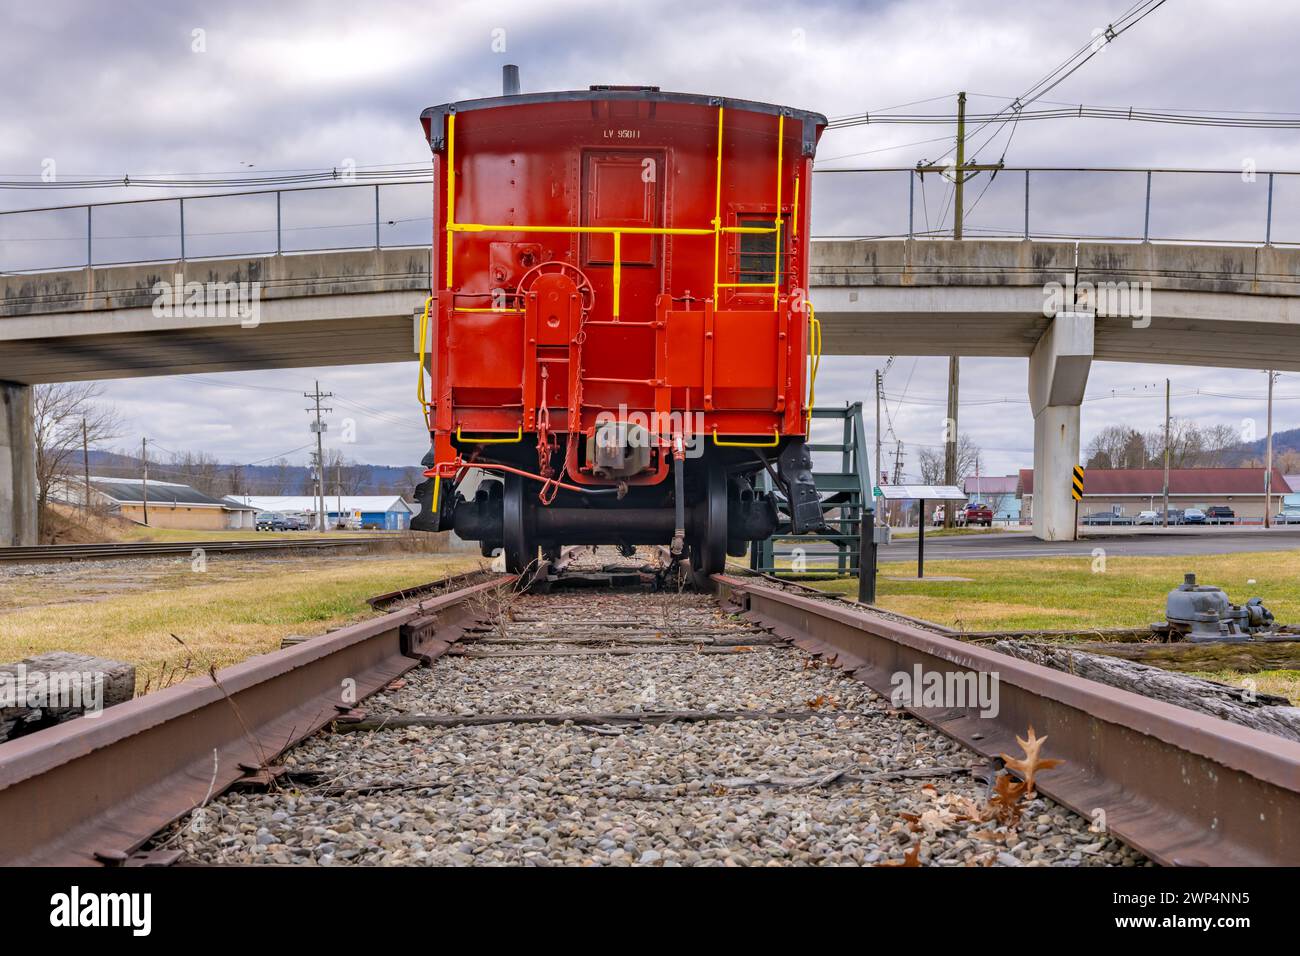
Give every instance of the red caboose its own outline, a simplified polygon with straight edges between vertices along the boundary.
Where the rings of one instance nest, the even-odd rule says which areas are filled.
[[[805,442],[818,343],[815,316],[807,300],[811,176],[815,147],[827,121],[817,114],[763,104],[639,87],[593,87],[587,91],[513,95],[441,105],[421,114],[436,171],[433,288],[422,329],[421,395],[433,441],[417,496],[423,507],[415,528],[450,529],[482,544],[485,554],[503,547],[509,568],[516,571],[565,544],[667,544],[701,576],[722,570],[727,553],[743,555],[749,541],[821,527],[821,510]],[[762,468],[772,473],[779,495],[756,494],[752,478]],[[483,478],[467,500],[470,475]],[[426,368],[433,384],[426,401],[423,385]]]

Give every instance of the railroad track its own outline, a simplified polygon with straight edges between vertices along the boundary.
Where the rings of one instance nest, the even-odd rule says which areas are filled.
[[[614,591],[517,593],[513,576],[495,576],[384,597],[392,610],[381,616],[109,709],[96,720],[78,720],[0,745],[1,864],[326,863],[752,864],[829,862],[940,865],[1297,863],[1300,850],[1290,838],[1300,824],[1300,745],[1012,659],[859,608],[751,577],[718,576],[716,595]],[[997,672],[998,707],[892,706],[887,697],[897,676],[919,667],[940,676]],[[1002,752],[1017,757],[1032,724],[1059,766],[1039,769],[1032,798],[996,760]]]
[[[305,538],[290,538],[275,540],[235,540],[144,542],[50,545],[0,548],[0,562],[25,563],[56,561],[98,560],[179,555],[190,555],[196,548],[211,553],[251,552],[289,550],[319,550],[355,546],[368,546],[378,542],[395,540],[390,536],[364,536]]]

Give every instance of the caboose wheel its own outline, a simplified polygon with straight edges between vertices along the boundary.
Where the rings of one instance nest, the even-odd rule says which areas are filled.
[[[694,528],[691,540],[691,574],[696,586],[704,590],[711,589],[709,577],[724,570],[727,546],[727,480],[725,470],[718,464],[708,466],[703,500],[696,504]]]
[[[506,569],[509,573],[520,574],[535,564],[537,557],[537,543],[533,527],[533,499],[523,477],[508,473],[504,479],[503,514],[503,546],[506,562]]]

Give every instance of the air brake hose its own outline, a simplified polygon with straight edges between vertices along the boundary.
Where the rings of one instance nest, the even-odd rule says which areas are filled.
[[[673,437],[673,456],[675,519],[675,526],[670,548],[673,557],[680,557],[684,550],[685,540],[685,520],[684,465],[685,457],[682,437],[679,433]]]

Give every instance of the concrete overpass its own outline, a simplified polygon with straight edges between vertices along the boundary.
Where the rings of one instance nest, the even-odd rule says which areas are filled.
[[[889,240],[879,242],[815,242],[811,286],[828,353],[1029,357],[1059,311],[1083,311],[1095,315],[1094,357],[1098,360],[1300,371],[1300,249],[1275,247],[979,240]]]
[[[1300,250],[1271,247],[929,239],[816,242],[810,280],[827,354],[1014,356],[1029,358],[1029,392],[1035,419],[1035,466],[1060,493],[1037,501],[1034,531],[1047,539],[1067,537],[1072,529],[1067,473],[1079,456],[1079,406],[1092,360],[1300,370]],[[29,543],[35,533],[30,418],[30,384],[152,375],[403,361],[416,349],[415,320],[429,288],[429,251],[424,248],[386,248],[90,268],[0,277],[0,519],[0,543]],[[186,313],[184,305],[158,313],[156,283],[175,283],[178,274],[185,283],[260,283],[256,319]]]

